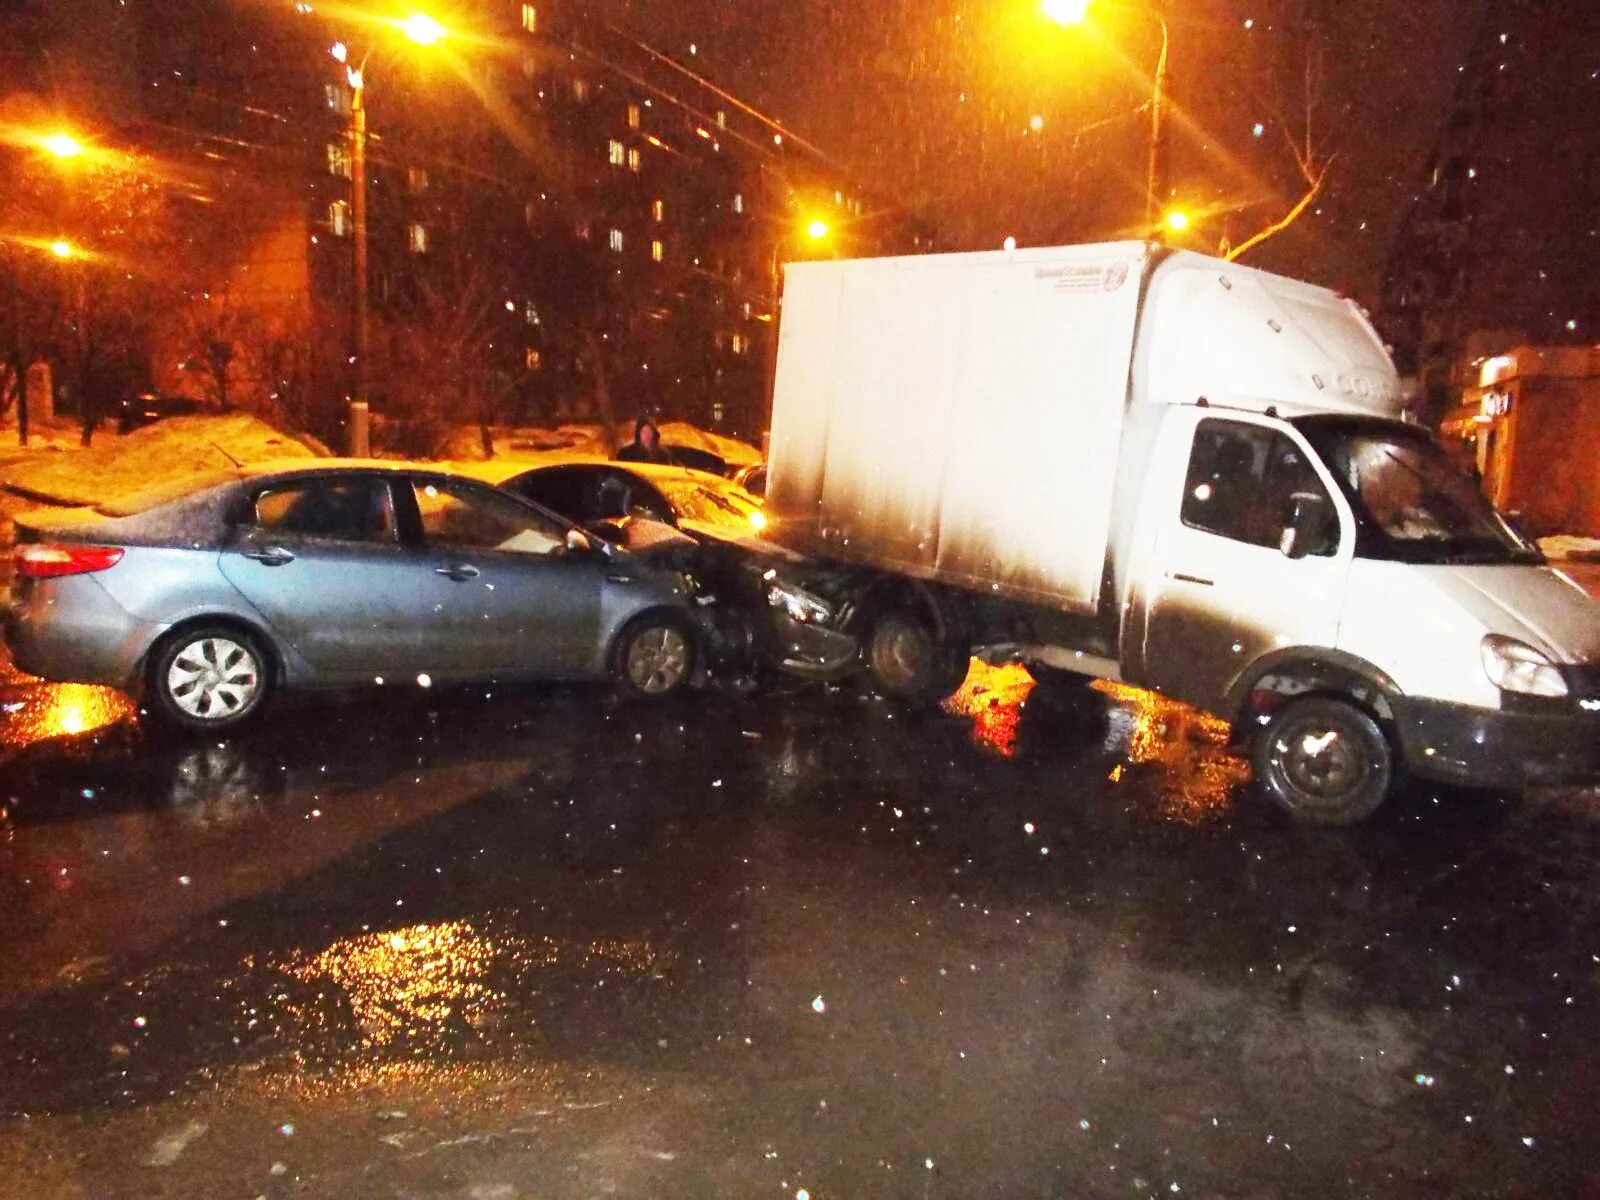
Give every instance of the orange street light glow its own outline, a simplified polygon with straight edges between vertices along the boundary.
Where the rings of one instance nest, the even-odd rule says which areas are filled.
[[[827,237],[829,232],[829,227],[826,222],[820,219],[814,219],[807,225],[807,235],[814,240],[820,240]]]
[[[1090,0],[1043,0],[1041,10],[1046,17],[1057,24],[1066,27],[1080,25],[1086,21],[1090,5]]]
[[[59,239],[51,243],[50,248],[52,254],[61,259],[68,259],[74,256],[75,251],[73,246],[69,241]]]
[[[1183,232],[1190,226],[1190,217],[1186,212],[1179,210],[1173,210],[1166,215],[1166,224],[1168,229],[1174,232]]]
[[[68,159],[80,156],[84,151],[83,145],[75,138],[68,134],[58,132],[39,138],[39,145],[49,153],[60,159]]]
[[[444,38],[446,34],[445,28],[431,16],[421,13],[412,15],[399,22],[399,28],[412,41],[423,46],[432,46]]]

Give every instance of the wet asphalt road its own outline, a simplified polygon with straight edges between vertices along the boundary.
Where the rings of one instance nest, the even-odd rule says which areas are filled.
[[[1134,691],[1055,701],[1013,671],[975,675],[953,713],[911,716],[845,688],[623,707],[590,690],[373,694],[298,706],[237,741],[190,743],[142,727],[115,693],[0,680],[0,1196],[44,1197],[1137,1196],[1575,1196],[1600,1194],[1600,1055],[1595,1054],[1600,797],[1578,792],[1512,800],[1414,790],[1359,831],[1296,830],[1253,800],[1214,723]]]

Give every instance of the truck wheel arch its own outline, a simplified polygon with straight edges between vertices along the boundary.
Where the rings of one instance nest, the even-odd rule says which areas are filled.
[[[1356,656],[1325,648],[1311,649],[1290,647],[1264,656],[1234,683],[1225,699],[1222,715],[1231,721],[1233,742],[1248,741],[1284,699],[1316,694],[1347,700],[1366,710],[1393,739],[1395,716],[1391,700],[1402,691],[1385,671]]]

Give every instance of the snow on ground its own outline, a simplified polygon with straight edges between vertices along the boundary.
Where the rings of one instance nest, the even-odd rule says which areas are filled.
[[[1600,562],[1600,538],[1571,535],[1558,535],[1539,539],[1538,544],[1547,557],[1553,560],[1575,560]]]
[[[62,504],[93,504],[146,488],[225,468],[234,464],[316,456],[316,451],[303,442],[245,413],[172,417],[123,436],[99,432],[90,448],[29,447],[25,456],[0,463],[0,487],[17,489]]]

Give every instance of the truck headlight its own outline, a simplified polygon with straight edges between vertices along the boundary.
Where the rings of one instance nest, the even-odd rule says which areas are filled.
[[[1546,655],[1525,643],[1509,637],[1490,634],[1481,641],[1481,654],[1484,668],[1490,681],[1504,691],[1548,697],[1565,697],[1569,689],[1559,670]]]
[[[832,610],[828,605],[816,597],[792,585],[781,582],[773,582],[769,580],[767,591],[767,600],[770,607],[780,609],[791,619],[800,623],[825,623],[832,617]]]

